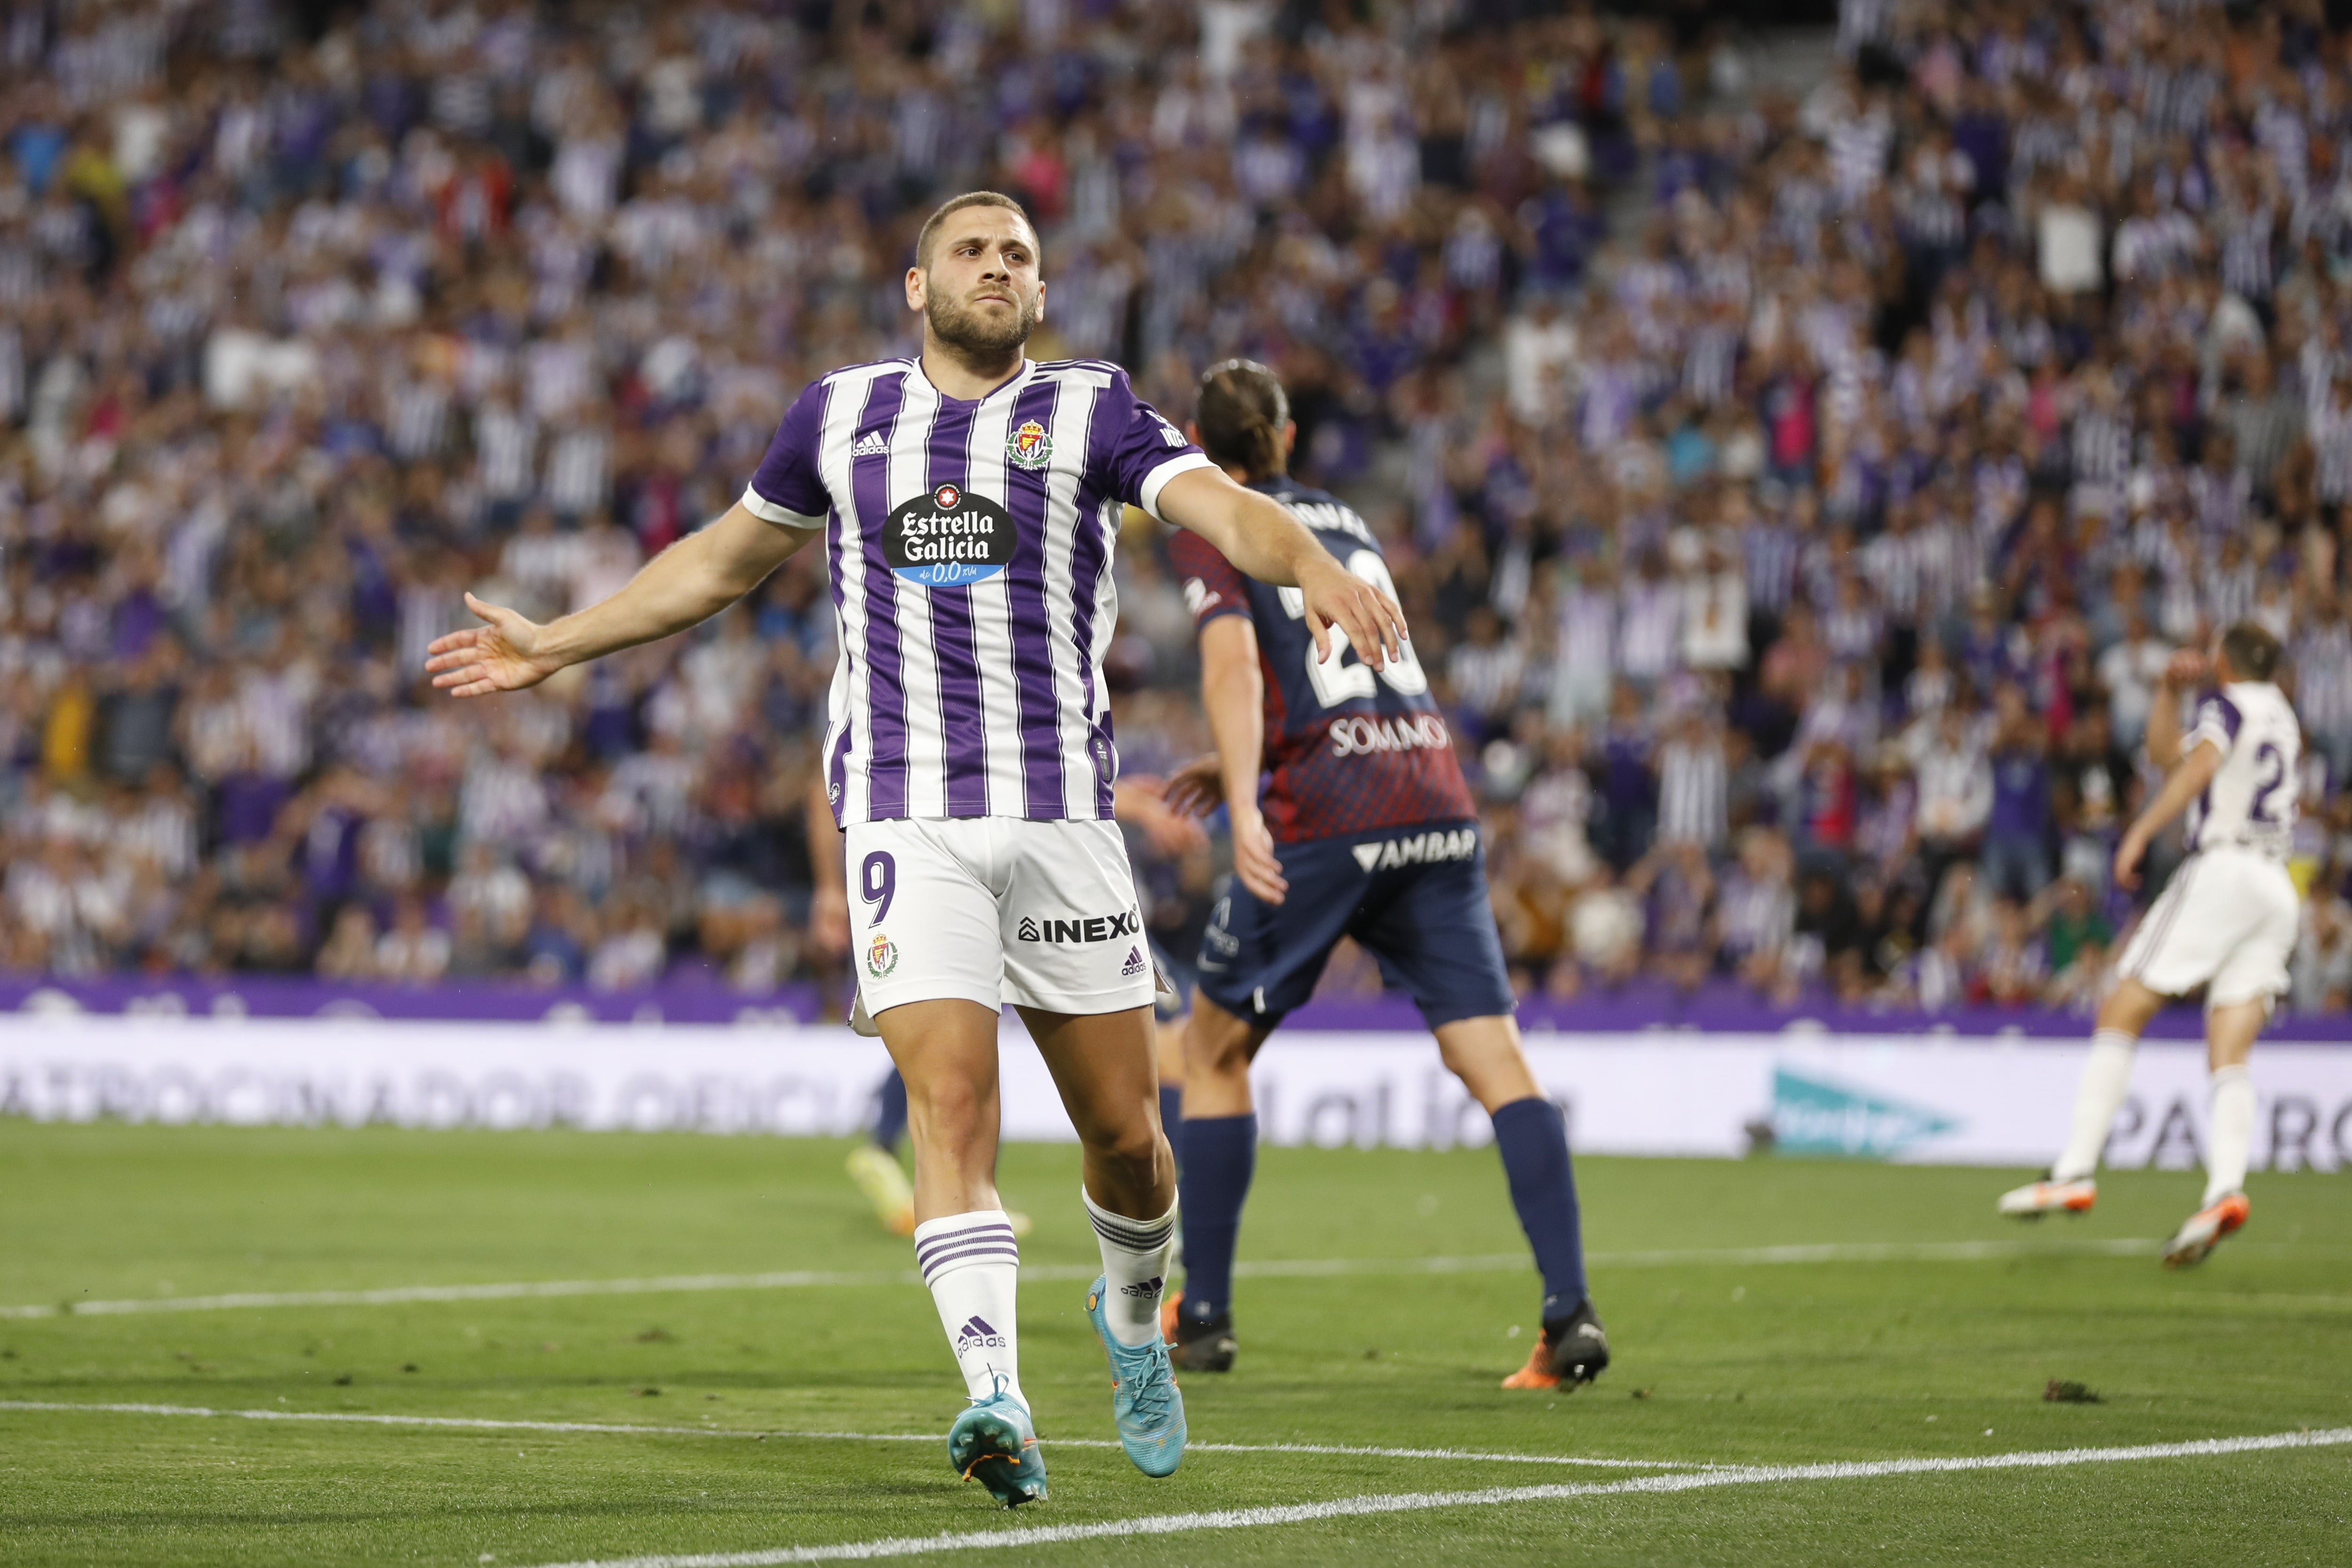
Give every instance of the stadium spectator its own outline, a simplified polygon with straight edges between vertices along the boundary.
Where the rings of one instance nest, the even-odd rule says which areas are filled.
[[[648,21],[619,5],[467,10],[127,0],[96,75],[78,5],[16,16],[0,141],[0,962],[70,975],[143,969],[637,985],[666,978],[764,991],[838,963],[813,941],[803,824],[833,656],[827,585],[803,563],[706,634],[621,656],[487,716],[424,702],[421,652],[485,578],[532,614],[588,603],[731,500],[808,369],[899,353],[910,329],[894,297],[915,224],[948,187],[1014,190],[1041,225],[1054,302],[1035,353],[1117,357],[1171,416],[1207,363],[1246,353],[1293,387],[1300,477],[1349,497],[1381,532],[1453,734],[1482,784],[1506,942],[1530,987],[1613,985],[1639,931],[1673,982],[1943,1007],[1968,994],[2083,1002],[2132,917],[2103,861],[2148,784],[2136,750],[2165,659],[2242,616],[2281,630],[2315,774],[2299,851],[2315,893],[2294,1005],[2338,1008],[2352,742],[2352,124],[2345,35],[2315,0],[2240,10],[2055,4],[2019,16],[1974,0],[1847,6],[1840,69],[1801,102],[1742,88],[1634,19],[1467,5],[797,7],[718,4]],[[1171,766],[1206,743],[1183,690],[1192,657],[1150,526],[1129,521],[1113,709],[1131,768]],[[1137,840],[1164,934],[1199,929],[1213,884]]]

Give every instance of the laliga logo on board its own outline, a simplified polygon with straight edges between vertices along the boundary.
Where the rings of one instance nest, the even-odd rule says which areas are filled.
[[[1007,450],[1009,459],[1021,468],[1033,470],[1044,468],[1052,460],[1053,441],[1041,423],[1032,419],[1024,422],[1008,438]]]

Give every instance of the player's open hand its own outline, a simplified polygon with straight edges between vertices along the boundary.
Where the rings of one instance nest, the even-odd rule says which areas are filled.
[[[542,628],[510,608],[490,605],[467,593],[465,605],[488,625],[446,634],[430,644],[425,668],[433,675],[433,685],[460,698],[481,696],[533,687],[562,668],[563,660],[542,649]]]
[[[1223,804],[1224,794],[1221,764],[1217,754],[1213,752],[1183,763],[1167,778],[1162,795],[1169,809],[1183,817],[1204,817]]]
[[[2127,890],[2136,889],[2139,884],[2138,865],[2147,851],[2148,837],[2136,827],[2126,832],[2117,847],[2113,868],[2113,877],[2116,885]]]
[[[817,889],[813,898],[808,925],[808,941],[820,957],[836,962],[848,952],[851,932],[845,891],[839,885],[828,884]]]
[[[2193,689],[2202,686],[2209,673],[2209,661],[2204,654],[2195,649],[2184,648],[2175,652],[2168,660],[2163,675],[2163,683],[2176,689]]]
[[[1355,575],[1327,552],[1319,550],[1297,571],[1298,584],[1304,600],[1305,618],[1318,651],[1318,662],[1328,662],[1334,654],[1328,630],[1338,627],[1365,663],[1377,670],[1400,655],[1409,634],[1402,609],[1388,593]]]
[[[1167,858],[1176,858],[1206,847],[1208,837],[1192,816],[1172,810],[1165,799],[1165,787],[1162,780],[1149,774],[1124,775],[1114,788],[1115,817],[1139,826],[1156,853]]]
[[[1288,886],[1274,852],[1274,842],[1261,815],[1255,810],[1234,812],[1232,835],[1234,874],[1252,893],[1266,904],[1278,906],[1285,901]]]

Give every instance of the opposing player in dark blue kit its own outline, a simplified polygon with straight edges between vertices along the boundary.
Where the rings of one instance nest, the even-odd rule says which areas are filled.
[[[1491,1117],[1515,1205],[1543,1279],[1542,1337],[1506,1388],[1553,1388],[1591,1381],[1608,1363],[1607,1340],[1587,1294],[1565,1119],[1538,1089],[1523,1052],[1487,888],[1476,810],[1423,672],[1409,648],[1377,671],[1340,647],[1319,661],[1294,591],[1262,587],[1192,534],[1178,534],[1171,552],[1198,626],[1204,705],[1218,750],[1171,781],[1171,804],[1205,813],[1222,798],[1230,809],[1235,875],[1204,934],[1186,1054],[1180,1154],[1186,1282],[1164,1316],[1176,1363],[1188,1371],[1227,1371],[1237,1351],[1231,1308],[1232,1266],[1258,1137],[1247,1069],[1282,1018],[1309,998],[1335,943],[1348,934],[1375,955],[1390,983],[1409,992],[1436,1036],[1444,1060]],[[1192,435],[1207,456],[1237,480],[1287,505],[1353,574],[1394,594],[1377,539],[1351,509],[1286,477],[1294,427],[1281,384],[1264,365],[1235,360],[1203,376]]]

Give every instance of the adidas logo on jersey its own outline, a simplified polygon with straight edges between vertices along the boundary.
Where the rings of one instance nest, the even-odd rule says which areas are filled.
[[[1121,970],[1122,976],[1131,977],[1142,973],[1145,967],[1145,963],[1139,949],[1131,947]]]
[[[1004,1337],[975,1313],[958,1331],[954,1348],[957,1354],[961,1355],[969,1350],[977,1348],[998,1349],[1004,1348],[1007,1342]]]
[[[1366,873],[1409,865],[1434,863],[1472,858],[1479,846],[1475,828],[1464,827],[1451,830],[1437,830],[1402,838],[1352,846],[1350,852]]]
[[[1156,1298],[1162,1293],[1164,1283],[1163,1277],[1154,1277],[1147,1280],[1120,1287],[1121,1293],[1129,1297],[1140,1299]]]
[[[1051,944],[1103,942],[1140,933],[1139,910],[1132,909],[1114,916],[1066,919],[1022,917],[1016,929],[1018,941]]]
[[[877,456],[887,457],[888,452],[888,441],[883,431],[878,429],[868,432],[858,439],[850,449],[852,458]]]

